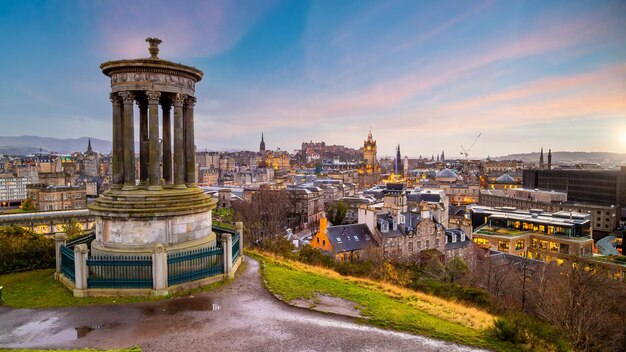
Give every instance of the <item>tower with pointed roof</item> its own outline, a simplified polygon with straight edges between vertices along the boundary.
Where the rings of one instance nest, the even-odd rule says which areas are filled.
[[[548,156],[547,155],[548,161],[548,162],[547,166],[548,170],[551,170],[552,162],[552,158],[551,149],[549,149]]]
[[[261,152],[265,152],[266,149],[264,139],[264,135],[262,131],[262,137],[261,139],[259,151]]]
[[[372,131],[369,131],[367,140],[364,141],[363,153],[363,157],[365,162],[365,169],[366,173],[371,173],[377,170],[378,166],[376,157],[377,151],[377,144],[372,135]]]
[[[395,162],[395,174],[398,175],[402,174],[403,173],[400,167],[401,159],[400,145],[398,144],[397,146]]]
[[[544,160],[543,147],[541,148],[539,164],[540,169],[543,169],[544,167]]]

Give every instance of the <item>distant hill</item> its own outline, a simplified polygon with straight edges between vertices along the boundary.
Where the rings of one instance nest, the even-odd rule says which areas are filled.
[[[87,148],[89,137],[83,137],[71,139],[61,139],[48,137],[30,136],[22,136],[12,137],[0,136],[0,154],[19,155],[25,155],[35,153],[41,150],[45,152],[53,152],[67,154],[79,151],[85,151]],[[93,138],[91,138],[92,148],[96,151],[102,153],[110,153],[111,149],[111,142],[109,141]]]
[[[573,163],[577,162],[600,163],[613,162],[626,163],[626,153],[594,152],[576,152],[561,151],[557,152],[552,152],[552,159],[553,163]],[[525,162],[538,162],[540,157],[540,152],[534,152],[532,153],[513,154],[497,157],[491,157],[495,160],[511,160],[509,159],[521,160]],[[544,150],[544,159],[547,164],[547,151]]]

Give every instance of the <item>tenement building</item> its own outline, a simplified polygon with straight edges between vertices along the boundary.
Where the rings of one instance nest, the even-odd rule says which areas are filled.
[[[81,209],[86,207],[86,190],[85,186],[58,186],[40,184],[31,184],[27,186],[27,197],[32,200],[33,205],[37,210],[42,211],[67,210],[70,209]]]

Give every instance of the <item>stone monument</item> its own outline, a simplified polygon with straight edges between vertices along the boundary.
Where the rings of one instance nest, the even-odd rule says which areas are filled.
[[[158,57],[161,40],[157,38],[148,38],[150,58],[109,61],[99,66],[111,82],[112,122],[112,164],[113,176],[111,190],[101,195],[89,208],[96,218],[96,237],[91,248],[93,255],[146,255],[153,252],[157,244],[163,245],[168,252],[172,252],[216,246],[216,236],[212,229],[211,211],[217,203],[196,186],[194,130],[195,85],[203,78],[203,72],[196,68],[164,60]],[[135,133],[135,103],[138,109],[139,142],[139,170],[136,170]]]

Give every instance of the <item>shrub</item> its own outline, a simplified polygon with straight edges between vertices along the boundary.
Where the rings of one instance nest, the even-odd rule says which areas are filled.
[[[497,339],[515,344],[524,344],[532,351],[554,351],[565,352],[571,350],[568,344],[561,333],[554,327],[546,323],[521,313],[514,313],[499,318],[494,322],[494,326],[488,331]]]
[[[20,227],[0,228],[0,274],[3,274],[20,271],[54,267],[55,263],[55,247],[54,240],[43,236],[34,234],[30,231]]]
[[[279,236],[275,238],[266,238],[261,241],[259,245],[261,248],[275,254],[280,255],[286,258],[291,258],[294,247],[292,243],[282,236]]]
[[[408,286],[413,289],[447,299],[455,299],[483,308],[491,308],[491,300],[488,292],[478,288],[470,287],[452,283],[444,283],[432,280],[424,279],[415,279]]]
[[[322,266],[330,268],[334,267],[335,263],[332,257],[327,255],[323,254],[321,250],[312,247],[308,245],[304,245],[306,246],[301,247],[298,253],[298,260],[304,263],[314,265]]]

